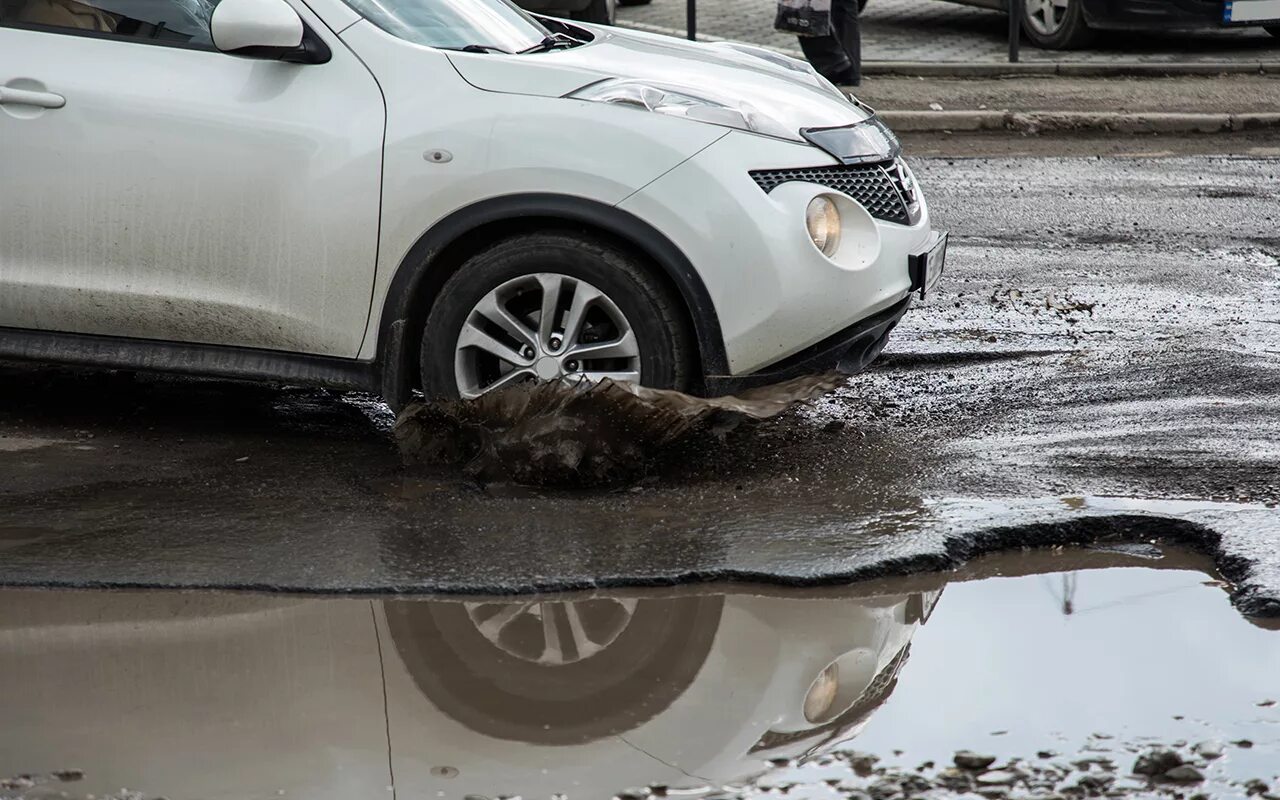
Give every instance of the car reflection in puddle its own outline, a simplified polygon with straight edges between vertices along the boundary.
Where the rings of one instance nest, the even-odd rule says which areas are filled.
[[[478,601],[320,599],[197,593],[21,591],[0,593],[0,771],[28,776],[25,797],[68,790],[105,797],[125,787],[147,797],[360,797],[394,783],[398,797],[609,796],[626,787],[700,788],[747,781],[768,768],[768,759],[795,757],[856,732],[891,691],[914,631],[937,599],[938,591],[851,598],[792,598],[751,594],[517,599]],[[85,773],[73,787],[50,776],[68,768]]]
[[[937,639],[952,647],[907,667],[913,638],[938,607],[946,579],[977,589],[976,577],[1075,568],[1076,561],[1059,554],[978,562],[969,571],[799,592],[714,588],[496,599],[362,599],[180,592],[0,591],[0,757],[0,798],[349,798],[381,795],[409,798],[609,798],[617,795],[738,796],[786,788],[792,797],[848,797],[884,774],[856,776],[849,744],[893,695],[904,668],[921,698],[944,682],[952,664],[998,658],[996,648],[975,652],[953,641],[956,633],[999,629],[1007,609],[964,600]],[[954,722],[905,701],[867,738],[891,764],[887,734],[916,757],[949,761],[951,751],[970,744],[964,718],[988,724],[973,708],[1001,705],[995,696],[957,701]],[[1079,568],[1113,567],[1151,558],[1095,550],[1079,557]],[[1050,731],[1056,720],[1036,719],[1034,728]],[[1253,686],[1236,671],[1235,692]]]

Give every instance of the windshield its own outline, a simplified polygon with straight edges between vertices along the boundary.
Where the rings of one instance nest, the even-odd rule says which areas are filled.
[[[507,0],[345,0],[354,10],[387,32],[410,42],[443,49],[483,48],[515,53],[536,46],[548,36],[549,32],[531,16]]]

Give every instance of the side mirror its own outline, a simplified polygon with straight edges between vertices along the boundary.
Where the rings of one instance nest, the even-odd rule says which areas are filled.
[[[301,63],[320,63],[328,60],[328,48],[307,29],[296,11],[284,0],[222,0],[215,6],[210,22],[211,35],[215,47],[221,52],[246,57],[279,60]]]

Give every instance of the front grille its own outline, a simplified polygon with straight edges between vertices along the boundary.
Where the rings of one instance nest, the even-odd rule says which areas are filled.
[[[908,200],[903,197],[915,194],[905,186],[896,164],[890,161],[875,164],[847,165],[788,169],[751,171],[750,175],[766,193],[787,182],[800,181],[818,184],[847,195],[864,207],[874,218],[905,225],[912,223]]]

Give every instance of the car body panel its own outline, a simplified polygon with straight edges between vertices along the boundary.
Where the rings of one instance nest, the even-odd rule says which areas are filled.
[[[582,46],[526,56],[506,56],[499,54],[450,53],[450,60],[467,81],[488,91],[556,97],[566,95],[589,84],[610,78],[651,81],[661,86],[684,87],[747,102],[796,131],[803,127],[835,127],[859,123],[869,116],[863,108],[850,104],[840,92],[797,62],[773,56],[774,61],[731,46],[688,42],[671,37],[595,26],[580,25],[594,34],[594,40]]]
[[[836,164],[832,157],[812,147],[736,131],[622,203],[620,207],[667,233],[701,270],[718,313],[731,376],[748,374],[785,358],[903,300],[911,291],[906,256],[923,249],[931,236],[928,209],[923,204],[919,221],[909,227],[874,220],[851,201],[842,214],[847,228],[837,262],[825,257],[813,246],[804,227],[805,209],[813,196],[835,194],[815,184],[788,183],[767,194],[750,178],[749,170],[801,168]],[[721,202],[690,207],[679,199],[701,192],[722,198]]]
[[[0,81],[30,83],[67,96],[66,107],[33,115],[14,114],[10,106],[0,107],[0,139],[23,158],[0,161],[0,184],[5,186],[4,213],[0,218],[0,326],[281,350],[354,358],[366,328],[376,255],[384,111],[379,88],[362,63],[326,30],[334,54],[327,64],[306,66],[235,58],[213,51],[0,27]],[[315,29],[324,28],[305,6],[298,7]]]
[[[496,104],[494,95],[472,86],[456,74],[446,54],[398,40],[365,21],[343,32],[343,39],[360,53],[380,83],[388,104],[381,247],[372,308],[381,310],[390,285],[416,242],[443,218],[492,197],[548,192],[613,206],[728,133],[724,128],[622,109],[602,109],[594,103],[526,95],[508,95]],[[372,359],[378,351],[378,320],[373,319],[360,356]],[[448,154],[448,162],[434,162],[425,156],[437,150]]]

